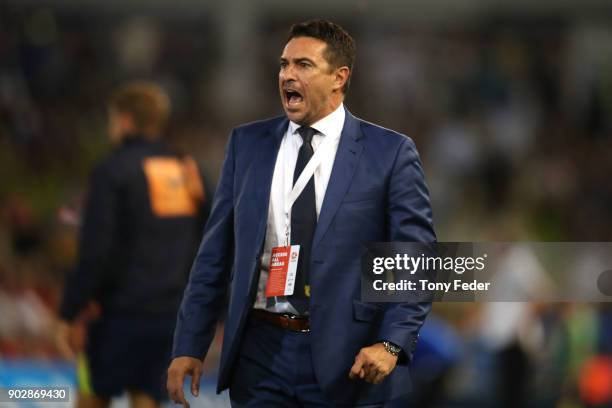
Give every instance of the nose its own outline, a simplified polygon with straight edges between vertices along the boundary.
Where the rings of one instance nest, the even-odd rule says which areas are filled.
[[[279,71],[279,79],[280,77],[282,83],[290,84],[292,82],[290,81],[295,81],[296,79],[295,71],[292,64],[289,64],[283,68]]]

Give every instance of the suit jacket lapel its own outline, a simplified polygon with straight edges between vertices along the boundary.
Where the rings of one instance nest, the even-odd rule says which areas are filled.
[[[256,177],[254,178],[256,185],[256,204],[258,208],[257,216],[258,214],[259,226],[258,236],[262,239],[266,228],[272,180],[277,157],[282,139],[287,129],[288,123],[288,119],[285,118],[274,128],[269,131],[262,139],[258,145],[255,154],[256,159],[254,163],[256,167]]]
[[[329,227],[351,182],[363,149],[362,143],[358,141],[363,135],[359,125],[359,121],[346,110],[345,121],[330,178],[317,224],[313,241],[313,248],[316,247]]]

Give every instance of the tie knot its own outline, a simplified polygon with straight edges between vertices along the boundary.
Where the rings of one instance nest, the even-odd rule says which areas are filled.
[[[316,130],[310,127],[304,126],[301,127],[297,129],[302,138],[304,142],[310,144],[312,140],[313,136],[318,132]]]

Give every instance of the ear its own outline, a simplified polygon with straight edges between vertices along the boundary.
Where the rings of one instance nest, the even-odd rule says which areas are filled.
[[[350,74],[350,70],[347,66],[343,66],[336,69],[335,72],[334,87],[334,91],[339,90],[337,91],[341,91],[347,82],[349,78]]]

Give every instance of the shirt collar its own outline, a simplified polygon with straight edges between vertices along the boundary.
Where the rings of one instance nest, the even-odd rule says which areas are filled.
[[[344,124],[345,116],[345,112],[343,103],[341,103],[338,108],[328,115],[311,125],[311,127],[324,136],[327,135],[340,135]],[[289,125],[289,132],[293,135],[302,126],[290,120]]]

